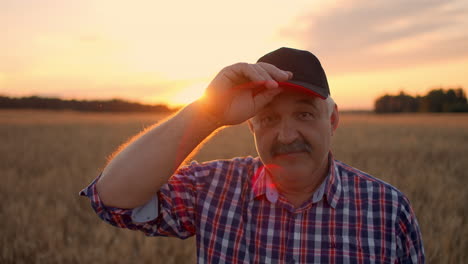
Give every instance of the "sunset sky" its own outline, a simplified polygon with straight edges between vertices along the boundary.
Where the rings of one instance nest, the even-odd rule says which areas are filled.
[[[309,50],[318,56],[327,73],[332,95],[342,109],[372,109],[375,98],[386,93],[396,93],[403,90],[413,95],[422,94],[435,87],[468,87],[468,1],[464,0],[361,0],[329,1],[310,0],[288,1],[267,0],[245,1],[177,1],[137,0],[133,1],[103,0],[58,1],[46,0],[0,0],[0,95],[17,96],[35,95],[83,99],[101,99],[120,98],[147,103],[167,103],[173,106],[188,103],[202,95],[205,87],[222,67],[241,61],[254,63],[261,55],[283,46]]]

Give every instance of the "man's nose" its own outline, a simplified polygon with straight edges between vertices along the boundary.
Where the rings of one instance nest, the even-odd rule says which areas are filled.
[[[278,141],[284,144],[288,144],[293,142],[299,137],[299,133],[296,127],[291,120],[282,120],[278,127],[278,136],[277,134]]]

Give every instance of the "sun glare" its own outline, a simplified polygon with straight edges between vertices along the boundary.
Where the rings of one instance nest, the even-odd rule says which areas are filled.
[[[193,84],[189,84],[183,87],[170,92],[153,96],[144,97],[143,101],[147,103],[162,103],[166,104],[171,107],[178,107],[186,105],[190,103],[203,96],[203,94],[208,84],[208,80],[205,82],[200,81],[198,82],[194,82]]]
[[[319,23],[323,14],[338,12],[334,4],[326,4],[322,1],[296,0],[293,5],[282,2],[241,0],[227,3],[211,0],[184,3],[184,8],[180,9],[180,3],[168,1],[161,3],[153,1],[142,1],[139,5],[126,1],[103,0],[99,1],[59,1],[53,10],[33,1],[28,7],[11,0],[12,15],[4,16],[0,7],[0,27],[4,24],[11,28],[5,40],[0,36],[0,65],[0,92],[6,95],[54,95],[65,98],[110,98],[117,97],[149,103],[163,103],[173,106],[185,105],[202,96],[205,88],[209,82],[223,67],[239,62],[255,62],[261,55],[283,46],[295,47],[301,49],[313,49],[316,43],[326,43],[327,35],[315,30],[309,19],[313,16]],[[408,68],[401,66],[396,69],[360,72],[344,71],[339,75],[329,77],[333,95],[344,108],[372,108],[373,99],[383,93],[401,89],[413,93],[428,89],[435,85],[455,85],[466,86],[466,55],[460,54],[460,58],[445,62],[429,59]],[[456,27],[449,30],[443,27],[423,34],[394,38],[366,50],[370,54],[392,56],[396,57],[406,52],[417,53],[421,43],[442,43],[444,39],[463,40],[464,34]],[[380,34],[392,34],[418,22],[405,16],[391,20],[376,30]],[[308,33],[295,38],[290,33],[298,29]],[[463,42],[450,41],[458,46],[463,47]],[[327,56],[323,56],[325,65],[329,64]],[[326,46],[326,51],[335,48]],[[262,10],[260,19],[258,10]]]

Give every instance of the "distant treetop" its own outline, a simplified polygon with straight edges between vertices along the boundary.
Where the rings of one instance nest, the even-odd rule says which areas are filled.
[[[411,112],[468,112],[468,107],[466,95],[463,89],[459,88],[443,90],[442,88],[430,90],[426,95],[413,97],[401,91],[398,95],[389,95],[387,94],[376,99],[374,110],[377,113],[388,113]]]
[[[176,110],[170,108],[166,105],[161,104],[153,105],[147,105],[134,102],[131,102],[119,99],[103,100],[65,100],[57,98],[47,98],[35,96],[17,98],[4,96],[0,96],[0,109],[33,109],[56,110],[71,110],[82,111],[105,112],[170,112]]]

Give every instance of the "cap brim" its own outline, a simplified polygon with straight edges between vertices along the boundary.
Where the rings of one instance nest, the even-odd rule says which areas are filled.
[[[296,81],[288,81],[286,82],[278,82],[279,86],[289,88],[291,88],[295,90],[307,93],[320,98],[324,100],[329,96],[321,93],[324,89],[310,84]]]

